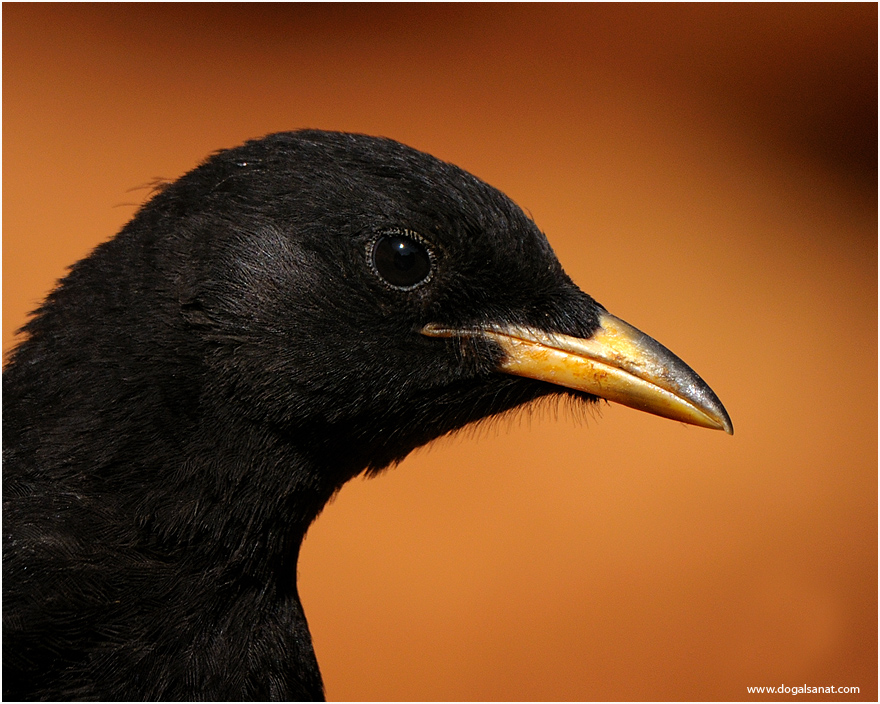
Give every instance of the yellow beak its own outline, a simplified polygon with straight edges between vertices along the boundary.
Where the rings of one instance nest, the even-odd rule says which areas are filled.
[[[430,337],[482,336],[495,341],[506,352],[498,371],[543,381],[578,390],[649,413],[703,427],[722,430],[732,435],[733,427],[728,414],[714,392],[689,366],[658,342],[613,315],[604,312],[600,317],[600,329],[588,339],[544,332],[536,328],[515,326],[510,327],[494,326],[482,329],[456,330],[429,323],[421,332]]]

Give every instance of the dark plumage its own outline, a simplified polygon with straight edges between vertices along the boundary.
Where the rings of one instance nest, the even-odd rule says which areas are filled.
[[[323,687],[296,588],[297,555],[304,533],[328,500],[346,481],[365,471],[376,472],[444,433],[551,393],[568,393],[592,401],[596,394],[660,414],[730,431],[729,418],[706,385],[670,353],[608,314],[565,275],[546,240],[529,218],[504,195],[464,171],[390,140],[347,134],[307,131],[277,134],[219,153],[157,194],[120,233],[77,264],[37,311],[3,375],[4,487],[4,693],[6,699],[182,700],[321,699]],[[627,341],[624,355],[615,348],[617,332]],[[575,382],[557,375],[574,367]],[[648,390],[629,390],[633,378]]]

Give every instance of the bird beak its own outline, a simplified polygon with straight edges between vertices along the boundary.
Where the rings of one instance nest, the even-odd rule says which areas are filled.
[[[733,434],[733,427],[728,414],[711,388],[684,362],[655,340],[613,315],[602,313],[599,317],[600,327],[591,337],[583,339],[522,326],[493,326],[479,329],[455,330],[430,323],[421,332],[429,337],[482,336],[496,342],[506,352],[498,370],[509,374],[531,378],[586,392],[601,398],[660,416]]]

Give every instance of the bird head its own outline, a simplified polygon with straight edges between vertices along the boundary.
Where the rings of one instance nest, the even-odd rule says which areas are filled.
[[[732,432],[731,421],[715,395],[696,373],[661,345],[612,315],[570,281],[538,227],[504,194],[457,167],[391,140],[352,134],[304,131],[275,134],[217,154],[159,194],[140,217],[172,225],[161,249],[181,318],[204,347],[210,385],[253,423],[271,427],[295,440],[308,436],[316,453],[346,465],[346,477],[363,469],[378,470],[441,434],[549,394],[564,393],[589,401],[602,398],[682,421]]]

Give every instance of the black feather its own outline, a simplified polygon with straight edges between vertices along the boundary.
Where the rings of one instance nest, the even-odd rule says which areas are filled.
[[[321,699],[323,687],[296,588],[296,561],[303,534],[328,500],[346,481],[364,471],[378,472],[441,434],[564,389],[494,371],[501,350],[488,340],[427,338],[418,332],[429,321],[460,327],[498,322],[527,324],[587,338],[603,308],[571,284],[536,225],[503,194],[456,167],[387,139],[304,130],[277,134],[216,154],[198,168],[159,190],[122,231],[76,265],[36,312],[3,375],[4,487],[4,694],[7,699],[183,700]],[[375,238],[403,230],[416,233],[432,259],[431,280],[405,291],[382,280],[368,255]]]

